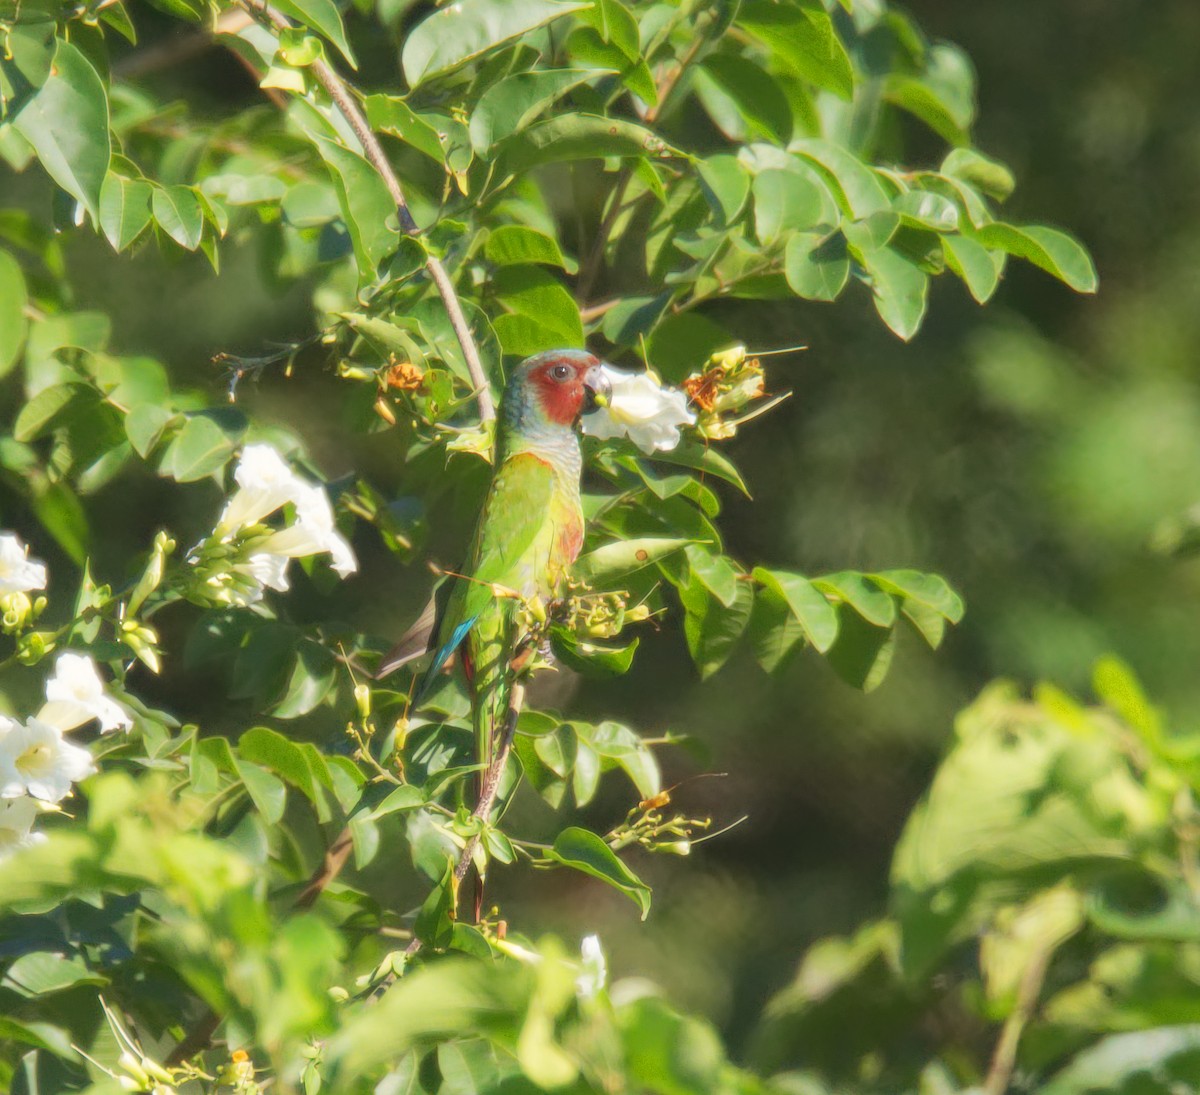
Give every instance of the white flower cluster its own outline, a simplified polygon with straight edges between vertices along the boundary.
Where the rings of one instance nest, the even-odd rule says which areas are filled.
[[[678,446],[681,426],[695,424],[695,415],[689,410],[685,393],[663,385],[650,372],[630,373],[604,364],[601,369],[611,385],[611,393],[605,406],[585,415],[581,421],[584,433],[602,440],[626,436],[644,452],[669,451]]]
[[[343,579],[357,570],[357,561],[349,543],[336,529],[332,507],[323,487],[299,477],[274,448],[267,444],[251,444],[244,449],[234,475],[238,488],[225,507],[213,536],[218,542],[227,543],[243,531],[259,524],[289,503],[295,508],[295,522],[280,529],[270,529],[250,541],[247,554],[207,580],[216,600],[243,607],[261,600],[265,587],[285,592],[289,587],[287,569],[291,559],[325,553],[330,554],[332,567]]]
[[[44,563],[28,557],[28,549],[14,532],[2,532],[0,536],[0,628],[11,633],[19,630],[40,612],[45,603],[44,597],[31,600],[29,594],[47,588],[47,569]]]
[[[96,770],[89,751],[66,740],[65,734],[95,719],[104,733],[128,729],[133,725],[129,711],[107,694],[94,662],[86,655],[65,652],[56,659],[54,674],[46,683],[46,701],[38,714],[22,722],[0,714],[0,857],[45,838],[31,829],[39,813],[58,804],[70,793],[72,785]]]
[[[0,533],[0,598],[16,594],[45,589],[47,582],[47,570],[44,563],[28,558],[28,549],[13,532]]]

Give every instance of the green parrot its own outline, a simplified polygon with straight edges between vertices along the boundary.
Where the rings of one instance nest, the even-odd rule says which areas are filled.
[[[414,707],[454,654],[459,653],[472,694],[473,718],[481,764],[490,766],[497,735],[507,713],[512,681],[511,663],[523,641],[521,619],[528,607],[549,602],[560,593],[568,568],[577,558],[583,541],[584,522],[580,499],[581,454],[578,430],[581,415],[607,404],[611,389],[599,359],[586,351],[565,349],[540,353],[523,361],[510,375],[499,409],[493,476],[462,571],[452,576],[443,612],[435,622],[432,606],[381,664],[377,676],[382,677],[431,649],[434,655],[414,695]]]

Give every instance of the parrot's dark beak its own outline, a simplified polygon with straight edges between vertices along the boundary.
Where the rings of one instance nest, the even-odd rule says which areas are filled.
[[[610,380],[604,371],[605,366],[601,363],[589,368],[583,379],[585,398],[583,413],[590,413],[598,409],[607,408],[610,402],[612,389]]]

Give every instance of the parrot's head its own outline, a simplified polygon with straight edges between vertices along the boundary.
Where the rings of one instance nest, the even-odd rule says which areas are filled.
[[[519,429],[527,429],[534,425],[573,428],[582,414],[606,405],[611,392],[611,385],[603,370],[603,363],[594,355],[584,350],[565,349],[542,352],[523,361],[511,374],[503,398],[503,409],[506,421]]]

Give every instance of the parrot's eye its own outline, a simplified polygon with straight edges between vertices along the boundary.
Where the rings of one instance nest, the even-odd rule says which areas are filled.
[[[555,379],[560,381],[565,380],[571,375],[571,369],[566,365],[560,364],[555,366],[550,370],[551,376]]]

